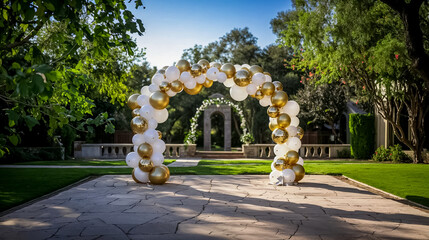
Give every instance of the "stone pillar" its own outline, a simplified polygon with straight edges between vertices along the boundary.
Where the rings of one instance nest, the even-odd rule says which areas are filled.
[[[224,150],[227,151],[231,151],[231,111],[231,107],[224,105],[223,108],[224,106],[223,112],[222,110],[224,117]]]
[[[210,110],[206,108],[204,111],[204,150],[206,151],[210,151],[211,149],[211,116],[213,112],[214,111],[208,111]]]

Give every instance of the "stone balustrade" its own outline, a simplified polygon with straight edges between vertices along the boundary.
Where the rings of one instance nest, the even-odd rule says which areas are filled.
[[[339,151],[350,150],[350,144],[303,144],[299,151],[300,156],[304,158],[335,158],[339,157],[338,154]],[[249,145],[243,145],[243,150],[245,158],[275,158],[274,149],[275,144],[251,144]]]

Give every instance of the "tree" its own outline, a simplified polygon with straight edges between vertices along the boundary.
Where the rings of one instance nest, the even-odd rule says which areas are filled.
[[[128,89],[123,83],[128,75],[123,71],[128,67],[129,61],[134,54],[136,45],[134,40],[130,37],[130,33],[137,33],[141,35],[144,30],[141,20],[135,19],[132,13],[126,9],[125,1],[111,1],[103,0],[95,2],[86,0],[69,2],[48,0],[34,2],[4,1],[0,4],[1,13],[0,20],[0,46],[1,64],[0,87],[1,124],[4,128],[0,130],[0,157],[8,152],[10,144],[17,145],[22,134],[19,129],[24,125],[31,129],[38,124],[45,125],[50,136],[53,136],[57,129],[74,122],[80,122],[76,127],[81,130],[91,130],[91,124],[99,125],[112,121],[107,114],[100,114],[94,118],[90,117],[95,107],[93,98],[95,93],[99,96],[107,96],[111,102],[124,102]],[[136,0],[136,8],[142,6],[141,1]],[[111,124],[107,124],[107,130],[112,131]]]
[[[414,162],[422,162],[422,151],[425,139],[424,126],[424,119],[428,110],[427,99],[427,91],[423,89],[424,81],[421,75],[415,73],[412,61],[407,55],[407,48],[403,33],[404,28],[400,18],[386,5],[378,1],[339,1],[296,1],[296,12],[283,25],[284,29],[280,40],[284,45],[292,47],[295,51],[296,57],[290,64],[295,65],[298,69],[310,71],[319,78],[321,82],[345,81],[370,99],[372,103],[376,105],[376,109],[391,125],[397,138],[411,149],[414,153]],[[411,130],[411,140],[407,135],[400,123],[401,115],[406,108],[408,120]],[[427,9],[423,9],[423,16],[427,16]]]

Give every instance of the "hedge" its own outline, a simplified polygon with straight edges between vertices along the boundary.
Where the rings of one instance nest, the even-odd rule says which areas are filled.
[[[349,127],[351,135],[350,136],[351,156],[356,159],[370,159],[372,154],[374,153],[375,119],[373,115],[369,114],[349,114]]]

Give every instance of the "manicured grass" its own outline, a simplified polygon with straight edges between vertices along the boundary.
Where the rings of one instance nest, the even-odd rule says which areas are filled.
[[[108,160],[104,161],[80,160],[63,160],[61,161],[38,161],[24,162],[16,163],[16,165],[45,165],[66,166],[125,166],[127,165],[125,161],[125,160],[110,161]],[[163,164],[169,164],[175,161],[175,159],[165,159]]]

